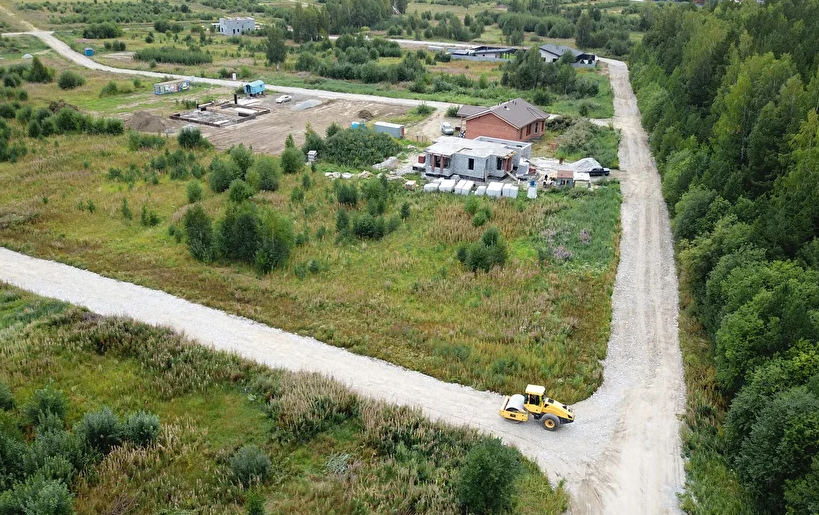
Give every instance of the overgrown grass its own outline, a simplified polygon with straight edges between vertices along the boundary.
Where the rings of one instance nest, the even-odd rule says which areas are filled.
[[[470,430],[452,428],[426,420],[416,411],[361,399],[337,383],[317,375],[274,370],[196,345],[169,331],[121,319],[99,317],[81,309],[31,295],[0,283],[0,379],[10,385],[19,406],[44,384],[63,391],[69,400],[68,425],[75,423],[84,412],[108,405],[116,412],[148,410],[159,415],[163,425],[156,444],[143,448],[118,446],[87,473],[74,477],[69,488],[76,493],[75,508],[78,514],[116,513],[153,514],[185,509],[204,514],[242,514],[248,492],[233,482],[229,458],[238,448],[251,443],[260,447],[273,463],[272,477],[258,487],[269,513],[460,513],[453,481],[468,449],[485,438]],[[567,508],[567,495],[560,486],[554,490],[538,467],[520,457],[525,466],[517,484],[516,512],[558,514]],[[12,426],[4,416],[0,430],[13,438],[31,438],[31,433]]]
[[[515,391],[525,382],[545,383],[554,396],[568,403],[589,396],[599,384],[609,329],[610,295],[617,257],[619,189],[616,183],[585,196],[549,193],[534,201],[483,200],[494,212],[489,225],[498,226],[511,251],[506,267],[475,275],[467,271],[454,255],[458,244],[477,241],[485,228],[473,226],[462,197],[397,190],[386,216],[394,216],[403,202],[410,203],[411,217],[393,234],[377,242],[335,244],[335,219],[337,208],[330,181],[320,172],[338,167],[320,168],[302,202],[290,200],[293,189],[302,182],[299,176],[285,176],[278,191],[257,194],[252,201],[276,209],[292,220],[296,234],[306,234],[309,240],[294,249],[289,268],[259,277],[251,267],[204,265],[190,258],[185,244],[176,242],[168,227],[178,226],[187,202],[187,180],[174,180],[159,172],[156,183],[108,180],[110,167],[126,170],[133,164],[139,169],[163,150],[127,152],[127,136],[116,138],[59,137],[36,146],[16,165],[0,164],[0,180],[17,183],[18,187],[0,191],[0,220],[11,220],[0,233],[0,243],[36,255],[83,266],[100,273],[159,289],[295,332],[304,333],[358,353],[371,355],[451,381],[501,392]],[[145,206],[159,216],[159,224],[151,228],[122,217],[123,198],[135,214]],[[205,194],[204,209],[216,218],[221,215],[226,195]],[[200,151],[197,158],[206,166],[213,151]],[[79,202],[95,204],[95,212],[77,210]],[[319,273],[299,273],[313,261]],[[568,248],[572,258],[554,252],[559,247]],[[590,243],[580,240],[583,230],[591,234]],[[176,142],[169,142],[168,149],[175,152]]]

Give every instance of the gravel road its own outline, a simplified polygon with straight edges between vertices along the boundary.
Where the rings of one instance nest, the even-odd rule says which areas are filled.
[[[466,425],[497,435],[536,461],[554,479],[564,478],[573,496],[572,514],[678,514],[676,495],[684,483],[678,419],[684,408],[685,392],[677,331],[677,286],[668,216],[661,194],[659,177],[648,147],[625,64],[607,59],[615,100],[614,126],[621,129],[620,164],[625,172],[622,182],[623,197],[621,255],[614,289],[612,330],[602,387],[590,398],[574,406],[577,422],[550,434],[534,423],[518,425],[504,421],[497,414],[503,396],[451,384],[371,358],[355,355],[306,337],[291,334],[177,298],[163,292],[109,279],[77,268],[30,257],[0,248],[0,279],[38,294],[78,304],[105,315],[125,315],[147,323],[166,325],[212,347],[234,352],[272,366],[321,372],[342,381],[361,394],[422,409],[429,417]],[[159,74],[108,67],[81,56],[45,31],[31,31],[61,54],[83,66],[105,71],[163,77]],[[401,100],[290,88],[275,88],[327,98],[346,98],[390,102]],[[199,79],[210,83],[234,87],[238,82]]]

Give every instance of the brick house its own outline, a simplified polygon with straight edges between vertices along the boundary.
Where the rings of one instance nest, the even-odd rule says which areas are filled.
[[[531,143],[482,137],[473,140],[457,137],[443,136],[425,150],[424,165],[426,175],[449,177],[456,174],[461,177],[485,182],[492,179],[502,179],[508,174],[527,173],[529,169],[528,159],[531,154]]]
[[[490,108],[484,107],[464,105],[458,110],[458,116],[462,119],[461,126],[466,132],[467,137],[474,138],[482,136],[517,141],[530,141],[543,136],[545,122],[549,115],[521,98],[517,98]]]

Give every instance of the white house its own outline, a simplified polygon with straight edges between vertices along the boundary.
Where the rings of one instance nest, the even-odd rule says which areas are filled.
[[[251,32],[255,30],[255,20],[251,17],[243,17],[231,18],[219,18],[219,33],[223,35],[239,35],[245,33]]]

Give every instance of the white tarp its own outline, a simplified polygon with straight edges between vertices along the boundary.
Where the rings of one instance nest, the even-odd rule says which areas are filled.
[[[428,193],[438,191],[438,183],[428,183],[424,185],[424,192]]]
[[[456,181],[454,180],[444,180],[440,182],[439,187],[439,191],[448,193],[453,191],[454,187],[455,189]]]
[[[486,192],[487,186],[485,185],[481,185],[476,189],[475,194],[477,196],[484,196]]]
[[[587,172],[592,169],[597,168],[601,168],[601,164],[593,158],[589,157],[577,161],[568,165],[568,169],[569,168],[576,172]]]
[[[520,189],[516,186],[511,184],[505,184],[502,191],[502,196],[512,198],[517,198]]]
[[[468,181],[461,179],[463,180],[458,181],[455,187],[455,193],[459,195],[461,195],[463,189],[467,182]]]

